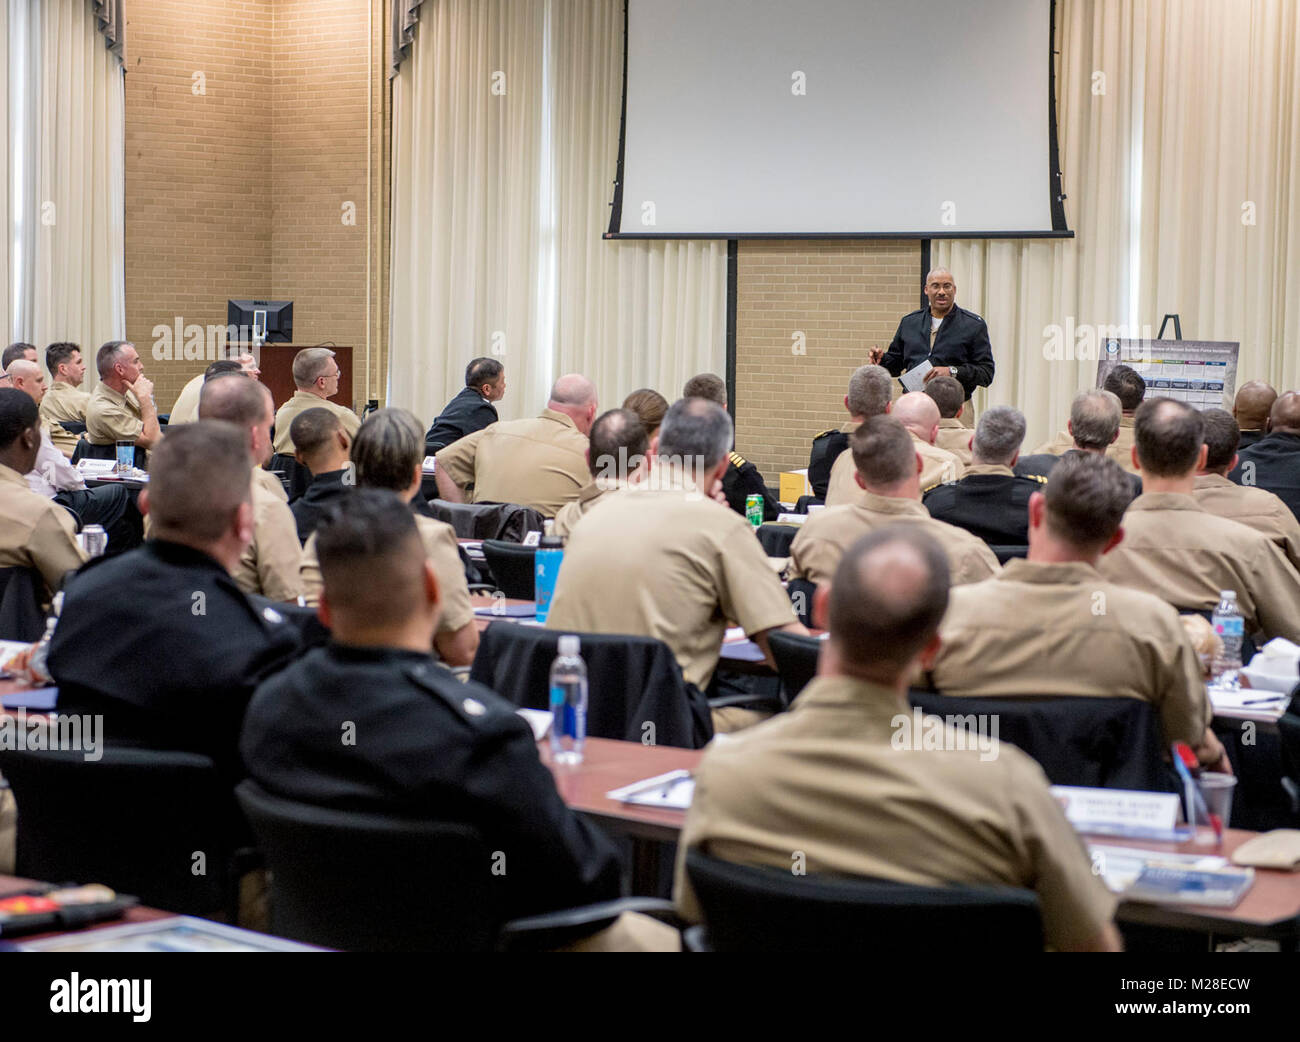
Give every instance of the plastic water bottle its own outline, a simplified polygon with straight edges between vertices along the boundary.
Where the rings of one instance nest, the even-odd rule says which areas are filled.
[[[1242,665],[1242,649],[1244,633],[1244,620],[1237,606],[1236,591],[1226,590],[1220,593],[1221,599],[1213,614],[1212,625],[1222,644],[1222,650],[1214,659],[1212,669],[1217,686],[1235,689],[1239,687],[1238,672]]]
[[[585,663],[580,654],[580,641],[578,635],[561,635],[557,644],[559,653],[550,670],[549,685],[549,703],[553,718],[550,733],[550,746],[556,763],[576,764],[582,762],[585,741],[588,698],[588,677]]]
[[[536,620],[539,624],[545,624],[548,618],[550,605],[555,589],[563,557],[563,541],[553,533],[553,520],[547,519],[544,523],[544,533],[539,542],[539,547],[534,558],[534,582],[535,586]]]

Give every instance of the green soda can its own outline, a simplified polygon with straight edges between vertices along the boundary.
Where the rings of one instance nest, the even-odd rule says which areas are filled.
[[[756,494],[750,494],[746,496],[745,509],[746,518],[753,527],[758,528],[763,522],[763,496]]]

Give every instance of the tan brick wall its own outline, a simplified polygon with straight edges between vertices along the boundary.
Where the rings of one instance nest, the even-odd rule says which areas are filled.
[[[873,345],[887,346],[902,315],[920,306],[920,247],[917,241],[869,240],[742,240],[738,248],[736,407],[738,452],[755,462],[769,484],[776,486],[779,471],[806,467],[812,437],[845,421],[843,399],[851,371],[866,361],[866,350]],[[805,354],[793,353],[796,331],[803,333]]]
[[[382,397],[387,255],[381,205],[369,205],[368,192],[379,200],[387,185],[385,110],[388,95],[383,63],[383,0],[333,0],[329,5],[298,0],[128,0],[130,55],[126,85],[126,143],[127,334],[142,350],[161,410],[168,410],[185,382],[206,367],[207,361],[161,361],[150,357],[155,325],[225,323],[225,300],[235,296],[294,300],[294,341],[303,345],[324,340],[354,346],[354,395],[362,400],[367,390],[366,343],[371,341],[370,397]],[[342,203],[355,203],[355,225],[342,221]],[[203,94],[194,93],[194,73],[204,76]],[[374,5],[373,42],[367,34],[370,6]]]

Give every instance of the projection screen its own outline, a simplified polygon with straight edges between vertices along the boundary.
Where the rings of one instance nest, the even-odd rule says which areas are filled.
[[[1053,96],[1052,0],[628,0],[622,136],[609,233],[612,237],[888,236],[952,238],[1070,235],[1061,206]]]

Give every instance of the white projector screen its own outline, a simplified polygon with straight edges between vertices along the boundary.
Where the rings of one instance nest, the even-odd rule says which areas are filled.
[[[1058,197],[1051,52],[1051,0],[628,0],[623,130],[610,236],[643,237],[847,236],[984,237],[1069,235]]]

